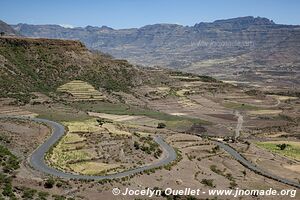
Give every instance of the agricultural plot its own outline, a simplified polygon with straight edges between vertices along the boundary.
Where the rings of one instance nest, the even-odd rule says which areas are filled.
[[[106,123],[102,125],[102,127],[108,130],[108,131],[114,135],[125,135],[130,136],[131,134],[130,132],[122,130],[118,128],[120,125],[119,126],[115,124],[110,123]]]
[[[246,104],[259,107],[276,107],[280,102],[276,99],[269,96],[268,96],[264,98],[255,98],[251,97],[247,98],[239,98],[241,99],[235,98],[234,100],[230,100],[231,102],[236,103]]]
[[[291,158],[295,159],[300,161],[300,142],[286,141],[270,141],[266,142],[258,142],[256,143],[258,146],[273,152]]]
[[[9,106],[5,106],[1,107],[0,105],[0,117],[1,115],[6,116],[21,116],[30,117],[34,117],[38,116],[38,114],[19,107]]]
[[[184,97],[191,92],[190,91],[189,89],[181,89],[177,91],[176,90],[176,95],[180,97]]]
[[[96,120],[96,119],[92,118],[94,119],[90,119],[82,121],[77,121],[63,122],[64,125],[68,127],[68,130],[70,133],[75,132],[95,132],[101,130],[103,130],[104,129],[100,127]]]
[[[208,124],[217,122],[218,123],[228,123],[228,121],[224,121],[223,119],[212,116],[207,115],[213,113],[226,114],[230,114],[230,111],[226,111],[225,108],[215,104],[215,103],[207,99],[203,101],[204,98],[200,98],[199,95],[191,95],[187,97],[176,97],[170,97],[163,99],[149,102],[149,107],[153,109],[158,110],[161,112],[167,113],[178,117],[180,121],[185,120],[196,123],[201,124]],[[205,122],[200,119],[205,119]],[[194,121],[190,119],[193,117]]]
[[[192,91],[188,89],[181,89],[177,91],[176,92],[176,96],[178,96],[178,103],[182,105],[184,107],[198,107],[201,106],[197,104],[187,97],[187,95],[189,95]]]
[[[84,141],[85,139],[76,134],[69,133],[64,137],[63,137],[59,143],[55,146],[47,156],[47,159],[50,164],[51,165],[59,169],[66,170],[70,170],[70,168],[69,164],[74,162],[78,162],[82,160],[85,160],[93,158],[92,154],[84,149],[81,149],[86,145],[83,143],[79,143]]]
[[[100,159],[101,156],[98,154],[96,149],[89,140],[92,138],[88,138],[81,134],[69,133],[52,149],[52,151],[47,155],[47,159],[50,164],[55,167],[62,170],[83,174],[93,175],[98,174],[105,173],[109,170],[117,168],[120,165],[112,164],[107,164],[100,161],[91,161],[94,159]]]
[[[144,116],[138,116],[122,115],[118,115],[102,113],[89,112],[88,114],[91,116],[96,117],[112,120],[116,122],[120,122],[124,124],[125,123],[129,125],[134,125],[144,127],[144,126],[148,127],[157,128],[158,124],[161,123],[165,123],[167,128],[174,130],[174,129],[179,130],[176,128],[180,128],[181,131],[184,126],[186,128],[192,126],[193,124],[194,123],[188,120],[159,120]],[[108,127],[113,125],[106,124],[104,124],[103,127],[107,128]],[[180,115],[180,113],[172,113],[175,115]]]
[[[84,110],[88,112],[93,111],[92,113],[102,113],[116,115],[134,116],[137,117],[147,117],[155,120],[162,121],[174,121],[187,120],[196,123],[200,123],[207,124],[207,122],[203,120],[190,117],[186,117],[183,113],[182,116],[173,114],[178,107],[178,101],[177,103],[178,98],[176,98],[176,108],[172,108],[169,112],[161,112],[159,108],[162,107],[166,109],[173,107],[174,101],[170,101],[169,102],[167,98],[161,101],[149,101],[149,107],[155,109],[142,108],[133,106],[129,106],[124,104],[116,104],[105,102],[97,102],[93,103],[89,102],[76,102],[71,105],[79,109]],[[100,116],[102,114],[95,114]],[[116,117],[119,118],[119,116]]]
[[[252,105],[241,103],[229,101],[224,101],[222,105],[227,108],[229,109],[238,110],[257,110],[261,108]]]
[[[86,82],[78,80],[74,80],[63,85],[58,88],[57,91],[62,92],[64,92],[72,95],[72,100],[77,101],[101,101],[105,99],[106,98],[102,93],[97,90],[91,85]]]
[[[282,113],[282,110],[254,110],[247,112],[251,115],[276,115]]]
[[[67,128],[68,132],[48,154],[46,158],[49,164],[56,168],[74,173],[90,175],[101,175],[129,169],[133,167],[151,162],[158,158],[162,152],[155,142],[152,141],[151,136],[144,134],[136,134],[134,135],[127,131],[126,127],[120,123],[111,121],[105,121],[100,125],[96,118],[83,121],[76,121],[62,122]],[[115,115],[109,114],[110,119],[115,118]]]
[[[0,117],[1,115],[6,116],[19,116],[34,117],[38,115],[37,113],[33,112],[30,111],[25,108],[11,105],[12,104],[14,100],[9,98],[0,98]]]
[[[82,174],[91,175],[99,175],[108,174],[109,172],[110,171],[115,170],[121,165],[115,164],[109,164],[92,161],[84,161],[86,162],[82,162],[71,164],[70,165],[70,169],[75,172]]]
[[[189,107],[194,108],[199,107],[197,108],[201,107],[201,106],[195,103],[191,100],[185,97],[180,97],[178,101],[179,104],[184,107]]]
[[[88,113],[90,116],[102,118],[111,120],[119,122],[128,121],[132,121],[130,120],[134,121],[139,119],[140,118],[145,117],[143,116],[137,116],[123,115],[119,115],[103,113],[93,112],[88,112]]]
[[[58,103],[54,103],[50,105],[44,105],[40,104],[36,105],[27,105],[23,108],[29,111],[38,115],[38,117],[52,120],[60,122],[73,121],[82,121],[86,120],[91,119],[86,113],[70,106],[64,104]]]
[[[274,95],[267,95],[271,97],[272,97],[281,101],[291,100],[295,100],[299,98],[297,97],[288,96]]]

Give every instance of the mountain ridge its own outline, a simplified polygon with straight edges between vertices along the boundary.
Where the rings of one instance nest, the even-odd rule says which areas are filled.
[[[4,22],[5,21],[0,20],[0,31],[2,34],[9,35],[18,35],[18,34],[11,26]]]
[[[286,70],[292,68],[296,71],[300,71],[300,64],[299,57],[297,52],[300,52],[300,25],[291,25],[277,24],[268,18],[247,16],[222,20],[216,20],[213,22],[202,22],[198,23],[193,26],[186,26],[175,24],[159,24],[147,25],[140,28],[118,29],[113,29],[107,26],[97,27],[88,26],[84,28],[66,28],[56,25],[29,25],[21,24],[12,26],[23,35],[29,37],[36,37],[81,40],[89,49],[98,50],[110,54],[117,58],[125,59],[132,63],[147,66],[160,66],[190,72],[212,76],[222,79],[255,81],[252,77],[250,80],[244,72],[249,71],[254,74],[257,69],[268,69],[276,70],[280,66]]]
[[[259,25],[274,25],[295,26],[300,26],[300,25],[294,25],[280,24],[276,23],[272,20],[265,17],[243,16],[245,17],[238,17],[234,18],[222,19],[215,20],[211,22],[200,22],[196,23],[193,25],[186,25],[174,23],[157,23],[144,25],[140,27],[117,28],[115,28],[105,25],[101,25],[99,26],[95,25],[77,26],[70,28],[72,27],[65,27],[61,25],[57,24],[30,24],[26,23],[10,24],[10,26],[15,27],[15,28],[23,25],[44,26],[58,26],[67,29],[85,29],[96,28],[98,29],[105,28],[118,31],[119,30],[123,30],[140,29],[149,26],[165,25],[167,26],[171,25],[185,27],[195,27],[199,25],[200,24],[210,24],[231,23],[235,23],[241,21],[248,22],[250,26],[254,24]]]

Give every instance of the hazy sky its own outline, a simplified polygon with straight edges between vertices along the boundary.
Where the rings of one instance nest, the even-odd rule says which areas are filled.
[[[277,23],[288,24],[300,24],[300,0],[105,0],[11,0],[0,0],[0,19],[10,24],[24,23],[35,24],[60,24],[76,26],[85,26],[89,25],[98,26],[106,25],[115,28],[123,28],[140,27],[148,24],[163,23],[175,23],[185,25],[193,25],[200,22],[210,22],[219,19],[223,19],[244,16],[257,16],[266,17],[273,20]]]

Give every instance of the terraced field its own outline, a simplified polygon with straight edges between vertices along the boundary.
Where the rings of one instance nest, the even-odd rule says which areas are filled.
[[[77,121],[63,122],[64,125],[68,127],[68,129],[69,133],[78,132],[97,132],[95,131],[103,130],[104,129],[100,127],[96,120],[97,119],[90,119],[82,121]]]
[[[133,142],[140,139],[140,138],[131,134],[120,122],[114,121],[108,121],[104,120],[103,124],[100,125],[96,118],[80,121],[71,121],[63,122],[68,131],[66,135],[59,141],[57,145],[53,147],[46,157],[47,162],[53,167],[61,170],[78,174],[93,175],[100,175],[118,172],[131,168],[135,166],[153,161],[153,158],[149,157],[146,152],[134,148]],[[138,162],[141,158],[143,161]],[[125,155],[127,156],[125,160]]]
[[[222,105],[227,108],[237,110],[258,110],[259,108],[255,106],[247,104],[242,103],[238,103],[230,101],[224,101],[224,103]]]
[[[73,101],[100,101],[105,99],[106,98],[102,93],[97,90],[91,85],[86,82],[78,80],[74,80],[63,85],[58,88],[57,91],[67,93],[71,95]]]
[[[101,157],[98,153],[94,146],[88,141],[84,134],[81,133],[75,128],[80,126],[74,126],[72,123],[68,128],[72,127],[71,130],[79,133],[68,132],[66,136],[63,137],[47,156],[47,160],[51,166],[66,171],[71,171],[75,173],[90,175],[97,175],[109,172],[109,170],[116,169],[119,165],[115,164],[111,164],[103,163],[100,161],[96,161]],[[79,129],[85,131],[90,129]]]
[[[299,98],[297,97],[288,96],[276,95],[267,95],[269,96],[279,100],[282,101],[291,100],[295,100]]]
[[[23,116],[32,117],[36,117],[38,114],[29,111],[21,108],[20,107],[8,106],[2,106],[4,107],[0,107],[0,115],[11,116]]]
[[[281,110],[255,110],[247,112],[251,115],[276,115],[281,113],[283,111]]]

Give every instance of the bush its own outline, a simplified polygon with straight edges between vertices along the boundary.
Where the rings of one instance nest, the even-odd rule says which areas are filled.
[[[215,166],[217,165],[211,165],[210,168],[213,172],[220,175],[224,175],[222,171]]]
[[[102,126],[105,122],[105,120],[101,118],[100,118],[96,120],[100,127],[101,126],[102,128]]]
[[[25,199],[33,199],[34,196],[37,191],[35,189],[25,188],[23,192],[22,198]]]
[[[49,195],[49,193],[47,192],[40,191],[39,193],[38,191],[38,196],[40,200],[46,200]]]
[[[140,146],[138,142],[136,140],[134,143],[134,146],[136,150],[140,149]]]
[[[279,150],[285,150],[289,145],[284,143],[282,144],[275,145],[281,149]]]
[[[65,200],[66,198],[66,197],[58,195],[53,195],[51,196],[55,199],[53,200]]]
[[[57,187],[59,188],[63,186],[63,183],[61,182],[57,182],[56,184],[56,188]]]
[[[6,173],[10,173],[19,168],[19,162],[18,158],[14,155],[5,147],[0,145],[0,163],[3,167],[3,172]]]
[[[158,123],[158,124],[157,128],[161,129],[166,127],[166,124],[164,123]]]
[[[213,180],[214,179],[202,179],[201,183],[205,185],[210,187],[214,187]]]
[[[159,149],[154,153],[154,157],[158,159],[161,155],[162,154],[162,150],[160,149]]]
[[[16,196],[14,195],[12,185],[9,181],[9,183],[6,183],[4,186],[2,193],[4,196],[11,197],[11,198]]]
[[[53,188],[54,184],[55,184],[55,180],[52,178],[48,178],[44,184],[44,187],[47,188]]]

